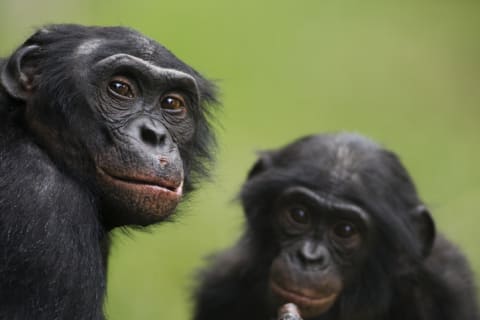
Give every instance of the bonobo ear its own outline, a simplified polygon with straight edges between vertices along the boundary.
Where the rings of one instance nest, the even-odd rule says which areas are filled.
[[[430,253],[432,249],[435,240],[436,230],[434,222],[428,209],[425,205],[418,205],[414,210],[413,215],[413,219],[417,233],[417,234],[422,245],[422,252],[423,257],[427,257]]]
[[[10,96],[17,99],[26,100],[30,94],[34,86],[34,82],[35,78],[34,73],[34,66],[28,60],[29,56],[39,51],[40,47],[36,45],[29,45],[31,46],[26,46],[19,49],[12,55],[2,69],[0,76],[0,82]]]
[[[263,151],[259,153],[259,159],[255,162],[253,166],[249,171],[247,176],[247,180],[249,180],[253,177],[264,171],[270,166],[271,166],[271,156],[269,152]]]

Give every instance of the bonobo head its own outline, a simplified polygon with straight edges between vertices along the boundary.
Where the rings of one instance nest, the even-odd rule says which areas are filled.
[[[87,27],[75,25],[51,25],[40,30],[32,36],[6,61],[1,64],[1,83],[12,107],[12,113],[32,135],[36,143],[46,150],[56,164],[88,188],[97,199],[106,224],[111,227],[129,224],[145,225],[165,219],[171,214],[184,193],[193,189],[195,178],[205,173],[205,161],[210,159],[213,138],[209,128],[207,104],[216,103],[213,85],[159,44],[131,29],[120,27]]]
[[[310,318],[329,314],[328,319],[340,319],[340,314],[371,318],[368,310],[378,310],[382,308],[364,308],[370,304],[381,306],[386,305],[394,298],[389,283],[391,279],[410,273],[430,253],[435,233],[434,225],[427,210],[418,197],[414,186],[406,171],[395,155],[367,139],[357,135],[343,133],[309,136],[301,139],[279,150],[263,153],[250,172],[249,177],[242,190],[241,196],[247,217],[247,232],[259,257],[252,261],[269,260],[264,267],[268,276],[269,299],[273,311],[285,302],[293,302],[298,306],[303,317]],[[254,268],[262,268],[257,263]]]

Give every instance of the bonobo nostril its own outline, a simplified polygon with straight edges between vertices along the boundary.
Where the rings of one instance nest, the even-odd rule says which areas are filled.
[[[145,127],[143,127],[139,130],[141,130],[141,140],[149,144],[156,144],[156,134],[151,130]]]
[[[169,162],[167,158],[162,156],[160,157],[159,158],[159,162],[161,167],[163,168],[169,164]]]
[[[146,126],[142,126],[140,129],[140,136],[143,142],[150,145],[154,146],[161,145],[166,142],[165,141],[166,137],[164,133],[156,132],[157,131],[151,129]]]

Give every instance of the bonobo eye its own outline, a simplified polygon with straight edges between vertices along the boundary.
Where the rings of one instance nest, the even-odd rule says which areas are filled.
[[[179,94],[174,93],[170,93],[163,96],[160,101],[161,107],[164,109],[174,111],[183,111],[186,105],[184,98]]]
[[[333,226],[333,233],[338,237],[344,239],[348,239],[353,237],[357,235],[358,231],[354,225],[348,222],[343,221],[345,222],[340,222]]]
[[[304,225],[308,225],[310,222],[310,217],[308,212],[305,208],[297,206],[295,206],[288,209],[288,214],[290,219],[297,224]]]
[[[117,76],[113,78],[112,78],[108,84],[108,88],[110,92],[116,95],[127,98],[134,98],[134,94],[133,91],[132,86],[129,81],[129,80],[124,77]]]

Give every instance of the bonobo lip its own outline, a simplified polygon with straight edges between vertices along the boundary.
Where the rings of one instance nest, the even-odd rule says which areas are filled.
[[[100,174],[116,181],[122,184],[129,185],[136,188],[140,187],[144,189],[146,188],[152,191],[159,191],[164,192],[172,196],[177,197],[181,197],[183,193],[183,180],[173,179],[167,179],[159,177],[153,176],[129,176],[113,174],[107,170],[99,167],[98,170]]]
[[[282,299],[286,302],[290,302],[295,304],[301,309],[304,307],[310,309],[316,310],[318,314],[325,312],[335,301],[338,293],[334,292],[321,297],[308,296],[300,292],[294,291],[290,289],[286,289],[282,287],[273,281],[270,281],[270,286],[272,291]]]

